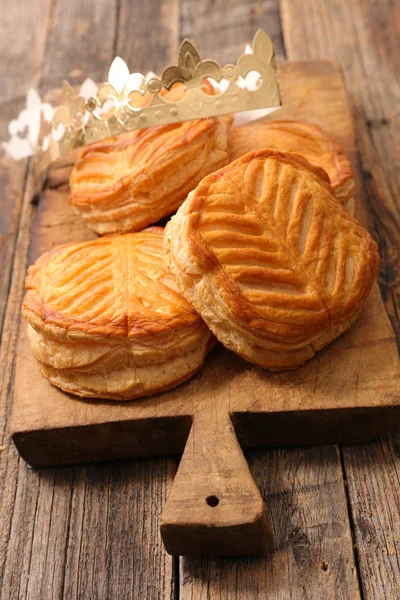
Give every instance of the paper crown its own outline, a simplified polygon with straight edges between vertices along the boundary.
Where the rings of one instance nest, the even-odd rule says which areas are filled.
[[[177,64],[165,67],[160,78],[151,73],[146,76],[139,73],[130,73],[124,61],[117,57],[112,63],[107,81],[98,87],[90,79],[85,82],[93,94],[85,99],[81,89],[77,94],[69,83],[63,82],[61,104],[55,108],[42,102],[34,90],[30,90],[27,101],[28,107],[9,127],[11,136],[18,134],[24,125],[26,139],[16,138],[20,146],[25,141],[25,147],[30,147],[34,158],[35,175],[39,178],[57,158],[74,149],[109,137],[133,130],[183,121],[232,113],[279,107],[281,103],[277,78],[273,42],[262,29],[256,33],[252,44],[236,63],[221,67],[215,60],[202,60],[193,43],[188,40],[183,40],[178,53]],[[34,111],[36,118],[35,124],[26,116]],[[3,145],[11,155],[12,143]]]

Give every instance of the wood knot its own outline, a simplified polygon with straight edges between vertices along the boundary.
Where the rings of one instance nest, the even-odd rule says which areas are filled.
[[[307,535],[300,528],[296,528],[291,532],[289,537],[290,543],[297,545],[304,544],[308,543],[307,542]]]
[[[329,564],[328,563],[324,558],[321,562],[321,570],[326,571],[328,571],[329,567]]]

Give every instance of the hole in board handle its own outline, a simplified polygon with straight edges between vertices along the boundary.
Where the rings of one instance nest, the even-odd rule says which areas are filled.
[[[214,495],[211,495],[206,498],[206,503],[211,507],[216,507],[219,503],[219,499],[218,497]]]

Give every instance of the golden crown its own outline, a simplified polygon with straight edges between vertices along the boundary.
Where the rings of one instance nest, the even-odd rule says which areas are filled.
[[[91,91],[95,93],[85,99],[82,89],[76,93],[69,83],[63,82],[61,104],[55,108],[42,102],[34,89],[28,93],[28,108],[19,115],[20,124],[32,129],[27,136],[34,155],[35,174],[38,178],[59,156],[76,148],[128,131],[189,120],[245,111],[257,111],[261,109],[276,108],[281,105],[273,43],[262,29],[256,33],[252,44],[236,63],[221,67],[215,60],[202,60],[193,43],[188,40],[183,40],[178,53],[177,64],[165,67],[160,78],[151,73],[146,76],[139,73],[130,73],[124,61],[117,57],[112,63],[107,81],[98,87],[92,81]],[[10,122],[9,129],[11,136],[19,135],[18,120]],[[33,111],[40,120],[34,124],[30,123],[28,116]],[[2,145],[11,153],[12,143]],[[170,92],[179,84],[179,94]],[[15,138],[20,147],[25,140]]]

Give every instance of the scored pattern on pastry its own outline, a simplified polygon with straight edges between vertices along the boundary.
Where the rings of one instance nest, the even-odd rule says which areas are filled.
[[[200,368],[207,353],[213,345],[213,336],[204,323],[177,289],[176,283],[166,268],[163,257],[163,229],[155,227],[139,233],[98,239],[91,242],[59,246],[41,256],[29,269],[26,281],[27,292],[23,304],[23,313],[29,323],[28,334],[34,356],[39,361],[42,374],[52,383],[61,389],[83,397],[99,397],[120,400],[126,400],[148,395],[171,388],[186,380]]]
[[[175,211],[190,192],[204,176],[228,163],[227,133],[231,123],[231,117],[222,117],[197,120],[129,132],[86,147],[81,150],[70,177],[71,192],[68,200],[79,212],[89,227],[101,234],[141,230]]]
[[[46,321],[62,319],[70,322],[70,328],[88,330],[102,324],[114,335],[125,335],[130,336],[140,333],[140,328],[149,333],[156,322],[157,331],[172,327],[176,312],[180,319],[196,321],[196,317],[187,301],[173,289],[175,284],[166,272],[163,261],[162,238],[156,230],[153,236],[149,230],[138,234],[105,238],[80,244],[73,244],[58,248],[45,256],[46,265],[40,269],[40,299],[46,313]],[[27,287],[34,286],[32,279],[28,278]]]
[[[202,234],[225,271],[251,304],[260,308],[260,315],[276,320],[277,316],[283,322],[298,322],[301,311],[306,326],[308,312],[314,322],[320,312],[321,319],[329,318],[331,309],[336,315],[346,311],[348,303],[362,284],[363,274],[363,262],[357,262],[357,256],[368,251],[369,242],[360,237],[357,225],[342,210],[339,215],[312,195],[307,178],[303,171],[293,169],[291,165],[273,160],[253,162],[246,167],[240,194],[235,192],[233,184],[230,192],[226,188],[227,182],[219,179],[215,182],[202,208],[198,231]],[[226,199],[229,194],[236,199],[227,206]]]
[[[233,161],[248,152],[268,148],[284,152],[288,152],[300,155],[312,163],[325,169],[329,176],[331,184],[335,191],[336,198],[342,203],[346,203],[352,196],[354,191],[354,179],[352,167],[343,149],[339,143],[331,138],[319,126],[304,121],[284,120],[274,120],[261,123],[252,123],[242,127],[232,127],[229,136],[229,150]]]
[[[377,271],[379,260],[376,244],[365,230],[335,199],[325,171],[294,155],[264,150],[246,155],[203,180],[167,225],[165,246],[168,263],[178,282],[181,291],[190,301],[219,340],[232,350],[257,363],[275,369],[292,367],[303,362],[349,327],[361,309],[368,296]]]

